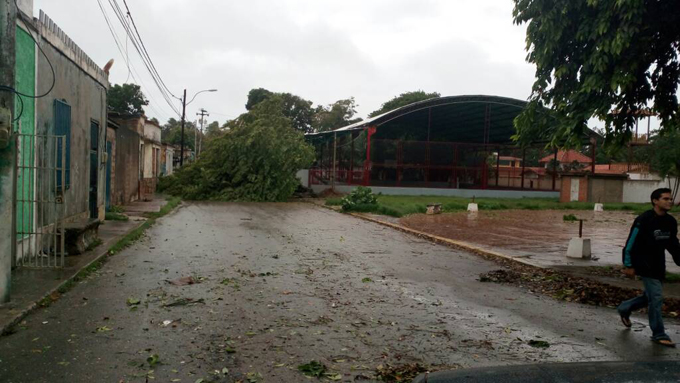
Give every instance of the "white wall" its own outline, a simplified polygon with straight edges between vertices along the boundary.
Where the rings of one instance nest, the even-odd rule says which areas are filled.
[[[143,178],[155,178],[154,157],[157,149],[159,154],[161,146],[147,142],[144,146],[144,169]],[[156,160],[156,165],[160,170],[160,155]]]
[[[423,188],[385,187],[369,186],[375,194],[380,193],[386,195],[402,195],[425,196],[452,196],[470,198],[474,197],[481,198],[559,198],[560,193],[551,191],[509,190],[458,189],[438,188]],[[336,185],[335,191],[341,193],[349,193],[359,186]],[[311,189],[317,194],[331,188],[330,185],[312,185]]]
[[[645,203],[650,202],[650,195],[655,189],[668,187],[672,188],[674,185],[675,179],[670,179],[670,184],[668,179],[662,180],[657,176],[652,175],[630,174],[630,179],[625,181],[623,187],[623,203]]]
[[[161,143],[161,129],[157,126],[147,121],[144,125],[144,137],[155,142]]]
[[[18,0],[18,5],[19,9],[29,16],[33,18],[33,11],[34,7],[33,0]]]
[[[300,180],[301,185],[306,188],[309,188],[309,170],[307,169],[302,169],[304,170],[300,170],[296,173],[296,177]]]
[[[166,157],[165,161],[166,165],[166,175],[172,175],[173,173],[173,156],[174,152],[171,148],[166,148]]]

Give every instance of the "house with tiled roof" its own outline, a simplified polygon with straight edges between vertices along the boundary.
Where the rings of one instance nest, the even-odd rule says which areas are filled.
[[[555,158],[555,154],[546,156],[540,159],[538,163],[546,168],[551,167],[552,161],[556,158],[558,163],[559,170],[564,171],[570,170],[577,165],[582,168],[591,167],[593,159],[575,150],[571,149],[569,150],[559,150]]]

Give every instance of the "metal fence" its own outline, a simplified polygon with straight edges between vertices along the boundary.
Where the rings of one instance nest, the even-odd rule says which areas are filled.
[[[16,147],[14,190],[14,204],[16,213],[14,217],[13,227],[15,234],[13,265],[27,267],[64,267],[65,235],[64,218],[65,214],[64,191],[68,187],[66,177],[66,136],[48,136],[17,134],[15,143]]]
[[[335,149],[332,139],[315,144],[317,159],[309,174],[311,185],[328,184],[333,182],[337,185],[359,185],[405,187],[484,189],[488,188],[502,189],[559,190],[560,184],[556,182],[558,170],[551,159],[555,152],[541,147],[522,149],[516,146],[449,142],[370,139],[370,161],[366,161],[366,136],[363,132],[338,137]]]

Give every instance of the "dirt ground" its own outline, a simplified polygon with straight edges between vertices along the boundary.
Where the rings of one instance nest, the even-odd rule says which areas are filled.
[[[50,305],[29,316],[11,335],[0,338],[0,381],[9,383],[40,382],[308,382],[298,368],[315,360],[327,368],[320,381],[376,380],[387,367],[418,363],[438,369],[555,362],[677,359],[679,351],[660,348],[651,343],[645,317],[635,314],[633,329],[624,329],[613,309],[559,301],[512,285],[480,282],[480,275],[498,269],[498,265],[478,256],[425,241],[389,228],[305,203],[265,204],[187,203],[176,212],[160,219],[140,242],[110,258],[101,270]],[[678,322],[670,319],[666,322],[668,335],[680,340]],[[194,284],[169,283],[190,278]]]
[[[627,238],[630,228],[635,216],[629,212],[609,211],[602,212],[584,211],[524,210],[504,210],[502,211],[482,211],[475,213],[450,213],[435,215],[418,214],[400,218],[399,223],[408,227],[440,236],[470,243],[515,257],[520,257],[542,266],[604,266],[621,264],[621,250]],[[565,257],[569,241],[572,237],[578,237],[579,222],[565,222],[563,216],[569,213],[584,221],[583,237],[591,239],[593,260],[587,261],[576,260]],[[668,254],[667,265],[669,271],[680,273],[680,269]]]

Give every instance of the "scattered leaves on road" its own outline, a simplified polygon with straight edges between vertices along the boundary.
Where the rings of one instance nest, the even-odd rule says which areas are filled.
[[[151,354],[146,360],[150,367],[154,367],[155,365],[160,364],[160,359],[158,355],[156,354]]]
[[[428,368],[418,363],[411,363],[398,366],[392,366],[388,364],[380,365],[376,369],[376,375],[379,380],[390,382],[409,382],[411,381],[420,374],[428,371]]]
[[[550,343],[546,341],[540,340],[529,340],[528,343],[531,347],[540,348],[548,348],[550,347]]]
[[[192,284],[200,283],[200,281],[198,281],[191,276],[186,276],[188,277],[184,277],[174,280],[164,280],[168,283],[172,285],[179,286],[194,285]]]
[[[195,304],[204,304],[205,302],[206,301],[202,298],[197,299],[189,298],[180,298],[170,303],[165,304],[164,307],[170,307],[183,306]]]
[[[313,360],[309,363],[298,366],[298,370],[302,372],[304,375],[319,378],[323,376],[327,369],[323,364]]]
[[[640,290],[624,288],[607,284],[594,280],[575,276],[559,271],[548,269],[540,269],[526,265],[506,264],[507,269],[502,269],[480,274],[479,282],[507,283],[526,288],[533,292],[544,294],[559,300],[602,306],[616,307],[623,301],[641,294]],[[664,302],[663,313],[669,316],[680,311],[680,299],[666,298]]]

